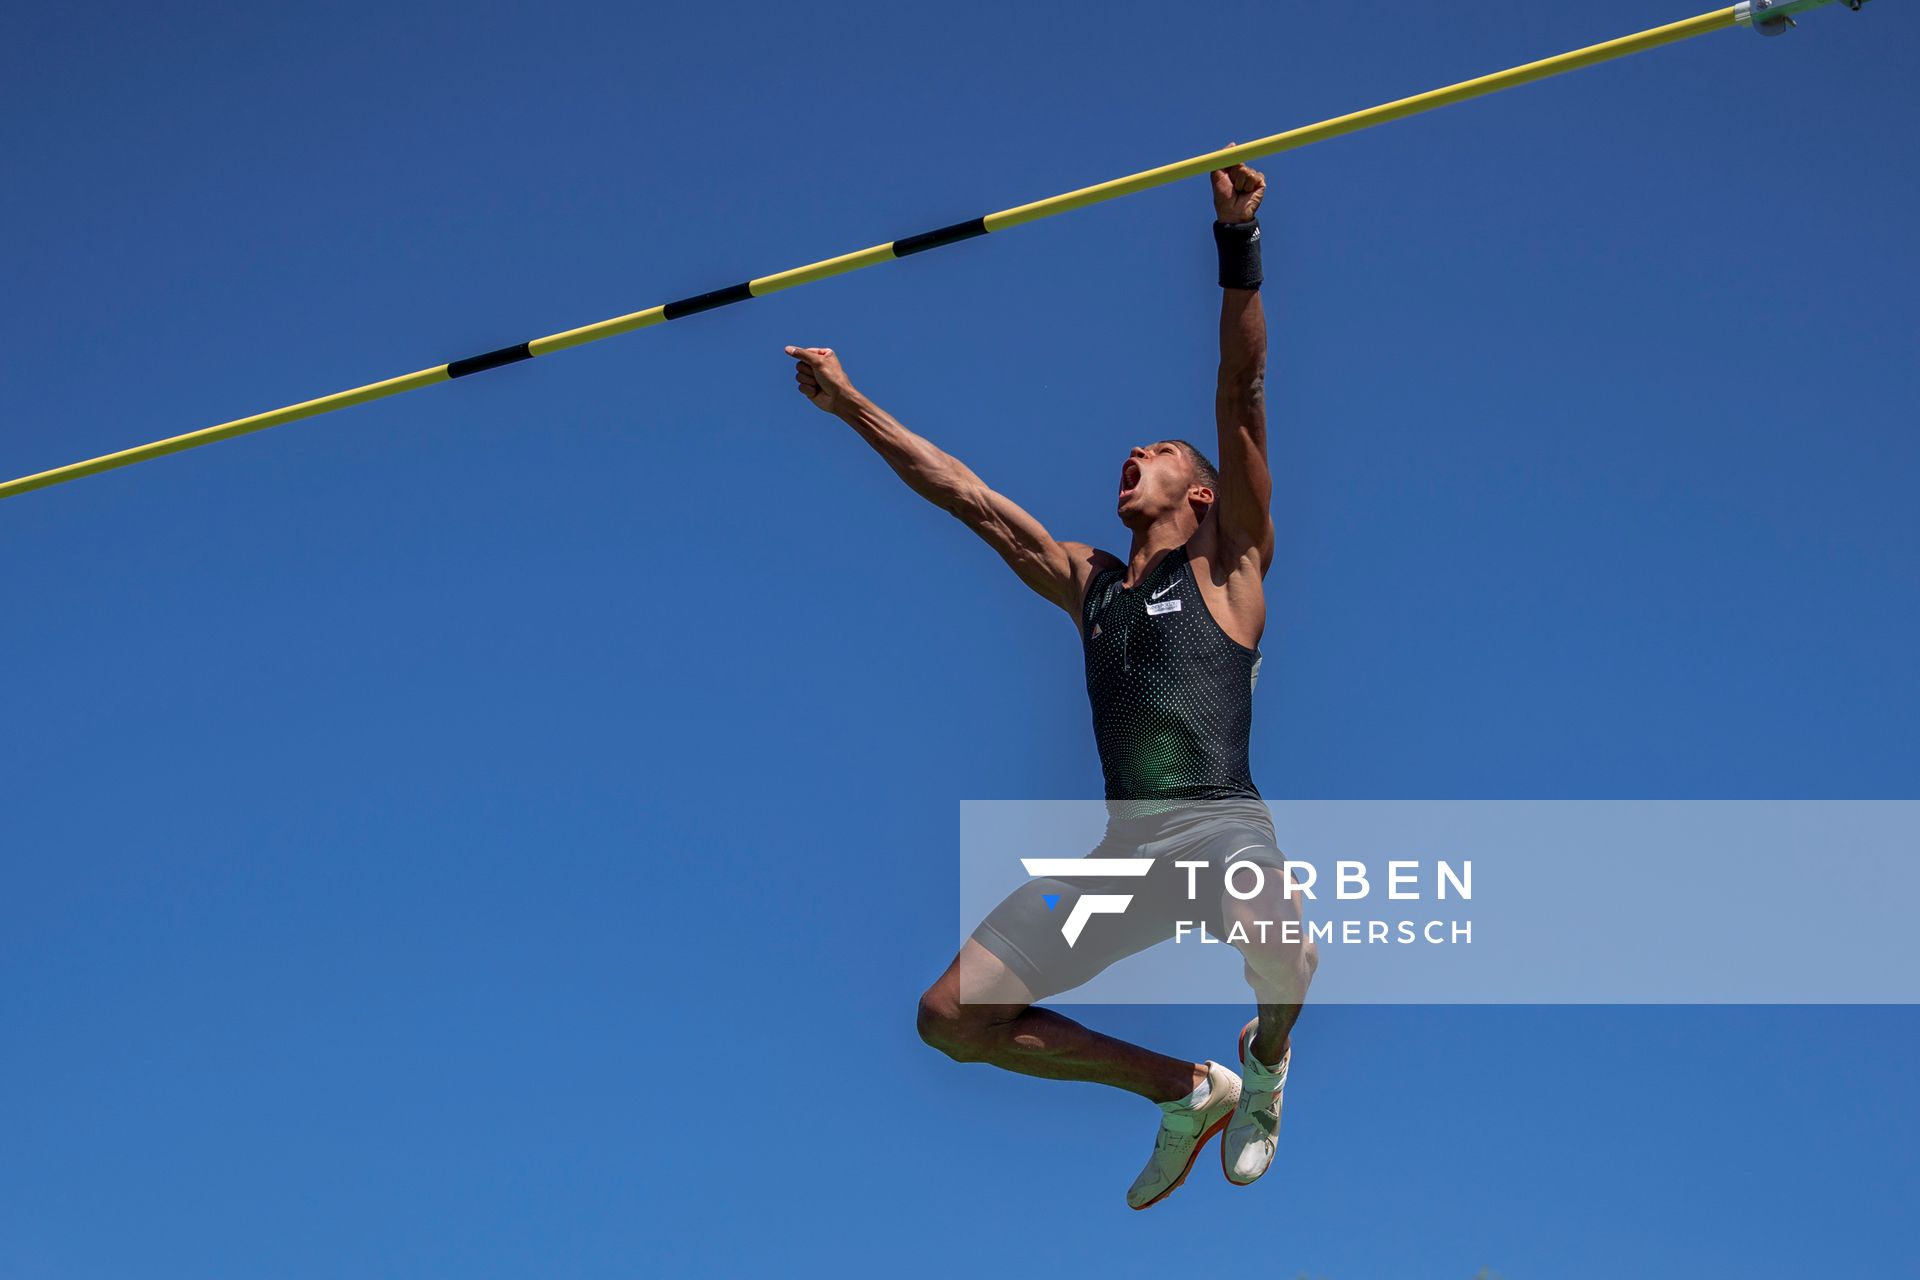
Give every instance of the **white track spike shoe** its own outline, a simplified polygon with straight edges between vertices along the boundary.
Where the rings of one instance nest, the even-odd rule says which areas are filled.
[[[1291,1055],[1290,1044],[1277,1067],[1270,1067],[1250,1056],[1249,1045],[1257,1025],[1257,1019],[1244,1027],[1239,1040],[1239,1056],[1244,1075],[1241,1093],[1222,1138],[1221,1154],[1223,1171],[1228,1181],[1239,1186],[1249,1185],[1266,1173],[1274,1158],[1281,1121],[1282,1101]]]
[[[1241,1081],[1231,1070],[1209,1060],[1206,1064],[1210,1092],[1198,1107],[1162,1108],[1163,1116],[1150,1159],[1127,1193],[1127,1201],[1132,1210],[1146,1209],[1166,1198],[1183,1183],[1200,1151],[1226,1125],[1241,1095]]]

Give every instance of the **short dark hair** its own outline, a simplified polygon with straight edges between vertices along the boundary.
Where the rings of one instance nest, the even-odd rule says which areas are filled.
[[[1180,448],[1188,455],[1195,469],[1198,484],[1214,490],[1217,495],[1219,478],[1217,469],[1211,460],[1195,445],[1185,440],[1175,439],[1168,441]]]

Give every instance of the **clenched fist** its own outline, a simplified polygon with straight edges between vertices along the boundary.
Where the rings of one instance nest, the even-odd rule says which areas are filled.
[[[857,394],[832,348],[815,348],[787,346],[784,353],[796,359],[795,379],[799,390],[816,406],[824,411],[837,414],[852,404]]]
[[[1253,220],[1264,196],[1267,181],[1263,174],[1242,163],[1211,173],[1214,205],[1217,219],[1224,224],[1243,223]]]

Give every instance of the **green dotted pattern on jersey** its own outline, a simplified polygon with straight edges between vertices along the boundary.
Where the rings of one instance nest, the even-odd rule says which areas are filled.
[[[1212,800],[1259,796],[1250,776],[1248,753],[1253,688],[1258,672],[1260,656],[1230,639],[1216,622],[1196,586],[1185,548],[1169,552],[1143,582],[1130,590],[1123,587],[1124,568],[1105,569],[1091,581],[1083,607],[1082,629],[1087,685],[1107,800],[1154,801]]]

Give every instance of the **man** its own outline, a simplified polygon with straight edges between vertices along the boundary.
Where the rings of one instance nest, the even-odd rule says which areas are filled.
[[[1070,614],[1080,631],[1111,820],[1097,856],[1153,859],[1151,876],[1124,880],[1140,908],[1091,920],[1074,945],[1064,939],[1053,905],[1096,888],[1086,877],[1030,882],[994,909],[919,1003],[922,1038],[955,1058],[1047,1078],[1097,1082],[1134,1092],[1160,1105],[1161,1119],[1152,1155],[1126,1197],[1135,1210],[1155,1204],[1181,1185],[1205,1142],[1222,1131],[1222,1168],[1230,1181],[1245,1186],[1264,1174],[1274,1156],[1292,1032],[1316,960],[1311,945],[1284,945],[1279,928],[1243,931],[1239,945],[1259,1012],[1239,1035],[1239,1074],[1217,1063],[1174,1058],[1100,1034],[1034,1002],[1084,983],[1114,961],[1171,937],[1174,915],[1204,914],[1214,937],[1229,938],[1234,925],[1298,917],[1282,874],[1266,876],[1267,890],[1245,902],[1222,892],[1224,868],[1235,860],[1281,866],[1270,821],[1247,769],[1251,700],[1265,618],[1263,584],[1274,550],[1263,392],[1266,340],[1256,215],[1266,188],[1261,173],[1238,165],[1211,174],[1223,294],[1216,406],[1219,467],[1184,440],[1164,440],[1131,449],[1122,466],[1116,512],[1132,536],[1125,560],[1084,543],[1056,540],[1034,517],[855,390],[832,349],[788,347],[802,395],[852,426],[911,488],[976,531],[1029,587]],[[1187,874],[1176,861],[1207,861],[1202,901],[1190,903]]]

